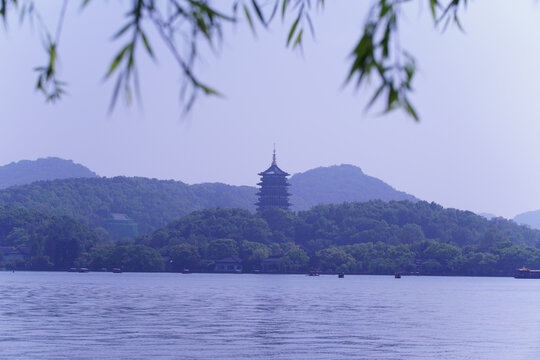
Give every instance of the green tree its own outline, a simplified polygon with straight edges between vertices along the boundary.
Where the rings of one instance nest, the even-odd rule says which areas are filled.
[[[326,249],[325,249],[318,252],[317,255],[319,262],[320,268],[325,271],[335,272],[340,271],[349,271],[349,265],[354,264],[354,258],[343,249],[335,247],[331,247]]]
[[[20,246],[28,246],[30,242],[30,236],[27,230],[23,228],[17,227],[16,227],[9,233],[5,240],[6,245],[11,246],[17,247]]]
[[[402,227],[400,232],[398,236],[400,241],[403,243],[408,244],[421,241],[425,239],[425,236],[420,226],[416,224],[407,224]]]
[[[93,270],[97,270],[110,267],[109,259],[112,251],[113,251],[113,247],[111,245],[106,247],[93,247],[88,254],[89,256],[89,263],[85,264],[84,266],[89,268]]]
[[[272,232],[272,241],[275,242],[282,243],[290,241],[294,238],[295,232],[295,217],[293,213],[289,211],[278,208],[267,208],[260,211],[259,215],[265,220],[269,227]]]
[[[142,245],[131,245],[129,246],[118,246],[113,249],[109,256],[108,263],[110,268],[118,267],[124,271],[135,272],[150,272],[163,271],[164,267],[163,258],[155,249]]]
[[[294,247],[285,253],[285,255],[280,259],[279,264],[281,271],[286,272],[294,272],[303,271],[307,270],[307,266],[309,263],[310,259],[304,250],[298,247]]]
[[[243,241],[241,248],[240,255],[243,261],[243,265],[245,270],[250,270],[259,266],[260,262],[265,259],[270,255],[270,249],[265,245],[260,243],[249,241]]]
[[[220,259],[235,255],[238,255],[238,247],[236,241],[232,239],[217,239],[211,241],[208,246],[208,252],[207,257],[210,259]]]
[[[479,245],[479,249],[484,250],[488,250],[495,246],[497,243],[501,243],[505,242],[506,238],[505,237],[498,229],[494,228],[487,229],[480,241]]]
[[[179,244],[171,247],[168,252],[170,257],[171,263],[171,270],[176,272],[181,271],[186,268],[190,269],[194,269],[198,267],[199,262],[201,258],[197,247],[189,244]]]
[[[73,266],[74,260],[84,251],[98,242],[97,236],[84,225],[68,217],[58,217],[48,226],[44,242],[44,255],[48,256],[56,269],[67,269]]]

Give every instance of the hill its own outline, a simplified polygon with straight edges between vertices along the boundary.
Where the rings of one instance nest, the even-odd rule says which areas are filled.
[[[536,229],[540,229],[540,210],[535,210],[537,211],[531,211],[520,214],[514,217],[514,221],[519,224],[531,226],[529,227]]]
[[[232,186],[216,183],[190,185],[177,181],[169,181],[136,177],[125,177],[97,178],[78,178],[35,182],[28,185],[11,187],[0,191],[0,203],[8,204],[38,210],[57,215],[68,215],[93,227],[103,227],[105,218],[111,213],[124,213],[137,222],[141,233],[149,233],[173,220],[196,210],[212,207],[234,207],[254,210],[255,189],[247,186]]]
[[[111,213],[124,213],[138,223],[140,234],[149,233],[184,215],[196,210],[219,207],[228,208],[239,208],[255,211],[255,205],[257,188],[248,186],[234,186],[218,183],[208,183],[189,185],[179,181],[150,179],[138,177],[116,177],[112,178],[86,177],[34,182],[28,185],[14,186],[0,191],[0,202],[60,215],[71,216],[93,227],[103,227],[105,218]],[[317,204],[374,200],[372,199],[418,201],[413,196],[397,191],[382,181],[364,174],[359,168],[349,165],[342,165],[326,168],[320,168],[291,176],[291,187],[293,210],[305,210]]]
[[[176,270],[180,271],[185,267],[202,271],[212,271],[214,259],[238,256],[247,271],[257,269],[262,260],[271,256],[275,272],[304,272],[315,269],[325,272],[346,272],[376,274],[389,274],[406,271],[437,275],[512,275],[517,267],[525,265],[536,268],[540,265],[540,232],[502,218],[486,219],[469,211],[446,209],[436,203],[400,201],[383,202],[378,200],[367,202],[317,206],[308,211],[301,211],[296,214],[277,209],[268,209],[257,215],[240,209],[210,209],[194,212],[171,223],[149,236],[139,237],[136,241],[153,248],[172,259]]]
[[[18,162],[14,162],[0,167],[0,189],[7,188],[16,185],[20,185],[29,184],[36,181],[71,178],[81,178],[96,177],[97,175],[83,165],[74,163],[72,160],[66,160],[54,157],[47,157],[38,159],[33,161],[29,160],[23,160]]]
[[[399,200],[408,200],[414,202],[419,201],[415,197],[406,193],[396,190],[392,187],[381,180],[364,174],[362,170],[356,166],[343,164],[327,167],[321,167],[297,174],[293,175],[290,179],[293,210],[307,210],[319,204],[337,204],[345,202],[363,202],[377,199],[385,201]]]

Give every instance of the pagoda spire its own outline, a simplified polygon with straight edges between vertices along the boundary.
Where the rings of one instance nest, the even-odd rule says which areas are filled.
[[[273,157],[272,165],[277,165],[276,158],[276,153],[275,144],[274,142]]]

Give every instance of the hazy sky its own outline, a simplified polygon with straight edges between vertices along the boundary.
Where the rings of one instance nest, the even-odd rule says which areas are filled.
[[[409,6],[402,27],[402,44],[417,56],[419,71],[415,86],[414,102],[423,120],[418,124],[401,113],[380,117],[374,112],[365,113],[364,106],[373,90],[340,89],[349,65],[348,55],[359,35],[366,12],[366,1],[329,1],[324,11],[315,16],[316,39],[305,38],[304,55],[285,49],[286,28],[277,21],[269,31],[260,30],[255,40],[244,23],[228,31],[221,52],[207,55],[199,68],[203,79],[227,95],[225,99],[200,98],[189,118],[182,118],[178,100],[180,72],[163,48],[154,44],[160,55],[157,64],[141,56],[140,69],[144,105],[127,107],[120,103],[112,115],[107,113],[112,84],[101,81],[114,52],[122,44],[109,42],[111,36],[121,25],[122,1],[96,1],[82,14],[76,2],[70,2],[60,46],[62,78],[68,82],[68,96],[56,105],[45,104],[42,96],[34,91],[35,77],[32,69],[46,61],[38,34],[12,20],[8,31],[0,32],[0,88],[1,94],[0,163],[57,155],[84,164],[102,176],[128,175],[180,180],[188,183],[209,182],[255,185],[258,173],[270,164],[273,142],[277,147],[279,165],[287,172],[296,173],[316,167],[345,163],[357,165],[370,175],[380,178],[398,189],[445,206],[512,217],[518,213],[540,208],[540,106],[538,87],[540,75],[540,8],[531,0],[516,1],[498,0],[472,2],[462,17],[465,33],[452,28],[444,33],[434,30],[426,8],[421,8],[418,1]],[[60,1],[39,2],[45,18],[54,23],[59,13]]]

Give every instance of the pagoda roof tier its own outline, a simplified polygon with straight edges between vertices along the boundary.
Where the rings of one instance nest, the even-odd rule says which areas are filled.
[[[268,169],[258,174],[259,175],[261,176],[270,175],[289,176],[290,174],[280,169],[277,165],[278,164],[273,163]]]
[[[261,182],[257,183],[257,185],[262,186],[264,184],[265,187],[277,187],[290,186],[292,185],[287,182],[285,182],[277,184],[270,184],[266,182]]]
[[[266,175],[273,176],[271,175],[277,176],[281,176],[285,177],[291,175],[286,172],[280,169],[277,164],[276,157],[275,144],[272,158],[272,162],[269,168],[266,170],[258,174],[260,176],[268,176]]]

